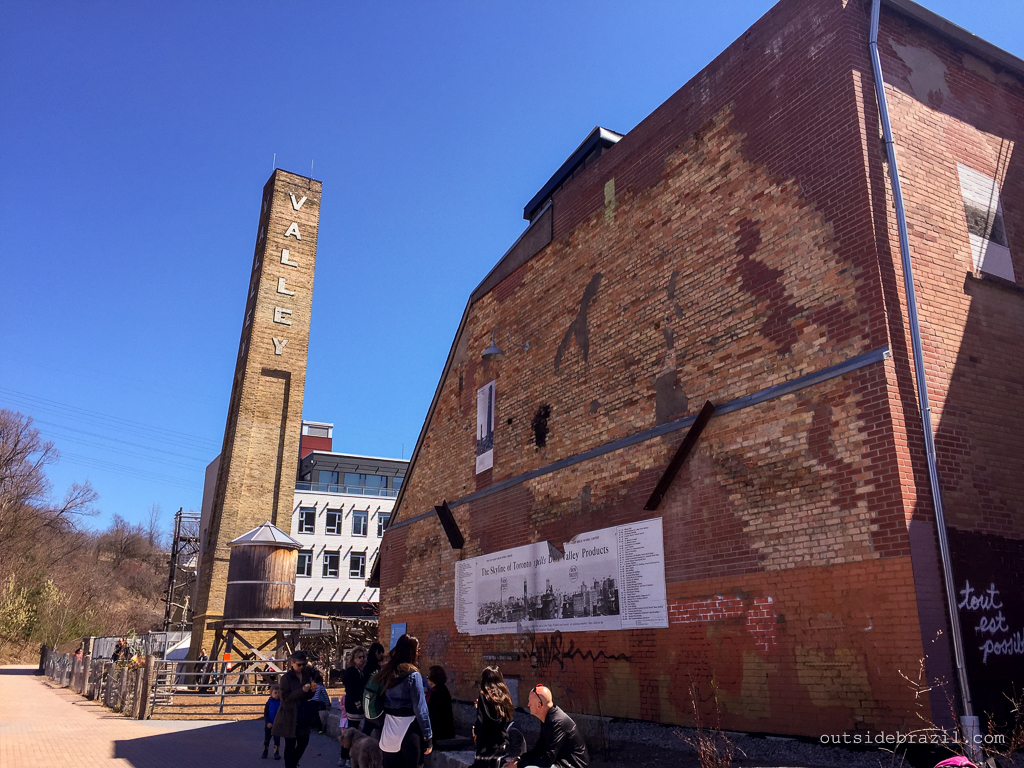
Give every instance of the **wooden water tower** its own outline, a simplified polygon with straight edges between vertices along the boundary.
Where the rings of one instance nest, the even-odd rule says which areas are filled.
[[[232,654],[236,641],[248,651],[239,650],[240,656],[266,660],[286,658],[296,647],[301,629],[308,627],[308,621],[294,619],[294,598],[297,557],[301,544],[270,523],[266,522],[231,541],[223,619],[208,625],[215,633],[211,658],[218,659],[222,653]]]

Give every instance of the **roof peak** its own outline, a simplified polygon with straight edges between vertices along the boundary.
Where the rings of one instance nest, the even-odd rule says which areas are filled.
[[[300,549],[302,544],[268,521],[230,541],[228,546],[247,545],[257,545],[272,546],[283,548]]]

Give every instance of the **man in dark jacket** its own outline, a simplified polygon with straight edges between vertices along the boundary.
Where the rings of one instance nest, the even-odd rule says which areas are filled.
[[[589,755],[581,733],[572,719],[558,707],[554,705],[551,691],[546,686],[538,685],[529,694],[528,701],[530,712],[542,722],[540,736],[535,746],[519,758],[506,761],[506,768],[526,768],[534,766],[538,768],[586,768],[589,764]]]

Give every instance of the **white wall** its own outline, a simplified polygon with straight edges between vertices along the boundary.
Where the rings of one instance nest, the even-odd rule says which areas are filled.
[[[381,539],[378,535],[378,521],[380,513],[389,514],[393,509],[396,498],[295,491],[289,534],[303,545],[303,550],[313,550],[312,576],[308,577],[299,575],[296,579],[295,601],[336,602],[378,602],[379,590],[366,588],[365,580],[379,548]],[[315,533],[309,534],[298,532],[300,507],[316,507]],[[363,579],[349,578],[349,554],[354,551],[366,553],[365,574]],[[324,551],[341,552],[338,578],[323,576]],[[369,509],[366,537],[352,535],[352,511]],[[343,510],[341,534],[327,534],[327,510]]]

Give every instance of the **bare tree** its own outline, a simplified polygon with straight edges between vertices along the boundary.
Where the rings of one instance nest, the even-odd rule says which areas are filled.
[[[55,503],[50,499],[51,487],[45,475],[45,467],[58,460],[59,454],[50,442],[42,440],[30,417],[8,410],[0,410],[0,564],[0,577],[14,573],[26,558],[35,555],[44,546],[52,557],[67,555],[66,547],[76,547],[79,543],[75,537],[59,536],[76,531],[79,517],[95,513],[91,506],[98,496],[87,483],[72,485],[62,501]]]
[[[164,532],[162,525],[163,512],[159,504],[155,503],[150,505],[147,516],[146,529],[147,540],[150,548],[161,548],[163,544]]]

